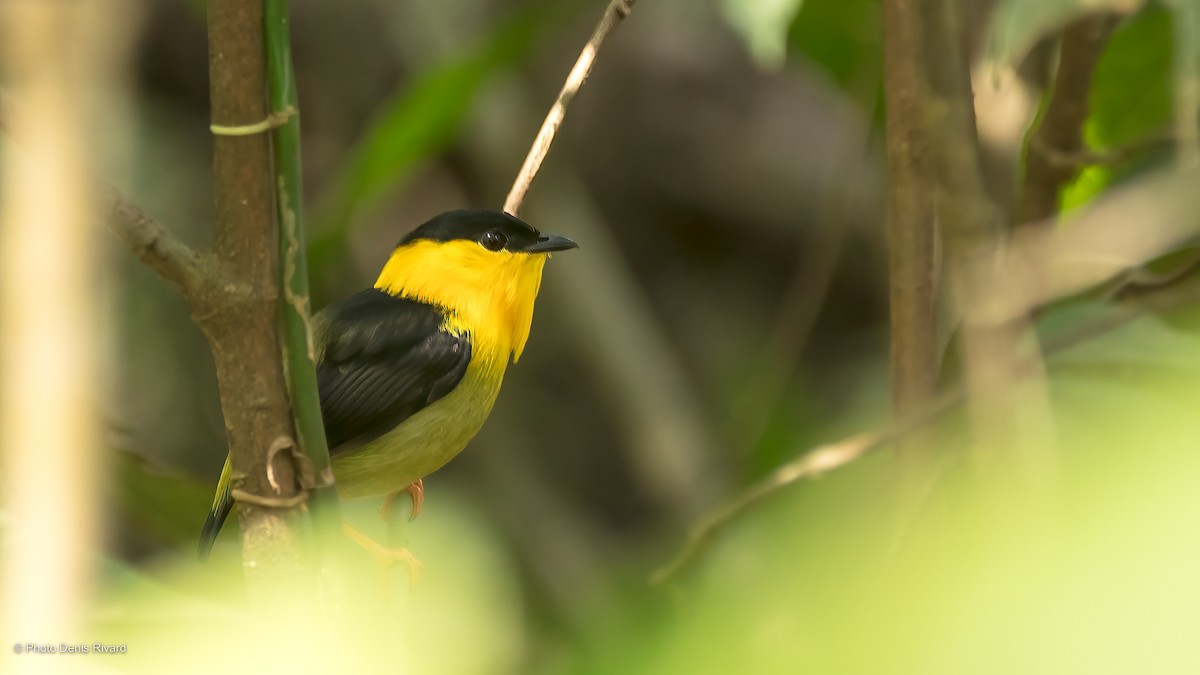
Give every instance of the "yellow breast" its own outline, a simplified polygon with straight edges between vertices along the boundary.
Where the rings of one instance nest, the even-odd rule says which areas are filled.
[[[333,468],[340,495],[347,497],[362,497],[396,492],[437,470],[459,453],[478,432],[491,412],[510,358],[514,363],[523,351],[530,330],[534,304],[540,285],[546,255],[488,251],[473,241],[443,242],[419,240],[395,249],[374,286],[393,295],[410,298],[445,309],[448,315],[443,328],[457,335],[467,336],[472,346],[472,358],[462,381],[447,395],[413,415],[387,433],[357,449],[334,457]]]

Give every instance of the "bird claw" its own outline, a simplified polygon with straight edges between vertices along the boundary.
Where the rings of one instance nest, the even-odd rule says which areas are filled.
[[[417,481],[409,485],[406,490],[410,495],[412,502],[412,510],[409,519],[411,523],[422,511],[424,499],[424,488],[422,479],[418,479]]]
[[[419,582],[423,565],[419,559],[406,548],[391,548],[380,544],[346,522],[343,522],[343,532],[366,551],[381,567],[385,573],[397,565],[403,563],[408,567],[410,583],[415,584]]]
[[[410,522],[416,519],[422,512],[424,499],[424,494],[423,479],[418,479],[402,491],[390,493],[385,496],[383,503],[380,507],[378,512],[381,518],[386,522],[390,520],[392,507],[402,492],[407,492],[411,498],[412,504],[412,509],[409,519]]]

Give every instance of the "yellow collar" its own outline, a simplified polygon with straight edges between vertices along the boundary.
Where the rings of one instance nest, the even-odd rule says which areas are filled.
[[[445,241],[417,240],[395,249],[376,281],[375,287],[390,294],[432,304],[448,310],[447,329],[458,334],[471,334],[474,359],[497,360],[502,367],[510,357],[515,363],[522,353],[529,334],[535,300],[540,286],[543,268],[547,255],[489,251],[475,242],[464,240]]]

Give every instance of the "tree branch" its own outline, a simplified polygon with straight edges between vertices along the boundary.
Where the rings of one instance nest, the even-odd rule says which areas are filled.
[[[229,270],[221,288],[226,289],[210,317],[200,322],[212,345],[230,448],[234,488],[256,497],[287,500],[301,493],[294,442],[288,444],[291,452],[273,452],[280,440],[294,437],[280,353],[278,249],[271,159],[267,133],[228,135],[221,133],[214,138],[214,186],[216,213],[215,256]],[[208,0],[208,17],[212,124],[216,127],[242,127],[263,122],[268,116],[262,3],[255,0]],[[241,501],[239,511],[243,534],[243,562],[251,589],[280,588],[282,581],[304,567],[292,523],[286,511]]]
[[[636,0],[612,0],[569,74],[563,87],[542,125],[505,201],[504,211],[512,215],[518,215],[525,197],[541,165],[548,153],[558,130],[564,120],[567,108],[592,71],[599,50],[608,36],[624,18],[631,13]]]
[[[1028,378],[1019,395],[1015,386],[1015,364],[1036,361],[1037,343],[1027,315],[1009,312],[1013,286],[1024,281],[1008,278],[1004,263],[1007,253],[1000,237],[1002,231],[1001,214],[988,196],[983,176],[974,116],[973,97],[963,44],[960,4],[954,0],[920,0],[917,6],[919,74],[922,84],[922,112],[930,142],[930,161],[934,178],[938,222],[942,223],[957,305],[963,316],[962,344],[977,462],[987,473],[1038,481],[1046,475],[1051,420],[1048,392],[1037,384],[1045,378]]]
[[[940,418],[963,399],[960,390],[945,395],[923,410],[909,415],[881,431],[863,433],[837,442],[817,447],[782,465],[763,480],[701,520],[691,531],[681,550],[666,564],[651,574],[651,584],[663,585],[675,578],[702,552],[709,546],[718,534],[752,507],[787,487],[805,480],[815,479],[906,438]]]
[[[164,226],[148,217],[139,207],[129,201],[112,186],[102,185],[107,211],[106,226],[124,241],[139,259],[164,279],[178,286],[184,295],[190,298],[204,295],[206,282],[205,267],[214,261],[203,258],[181,241],[173,236]]]
[[[1118,19],[1112,15],[1100,15],[1080,19],[1067,28],[1063,35],[1057,74],[1052,88],[1047,95],[1048,102],[1037,129],[1029,140],[1026,157],[1026,169],[1021,203],[1018,210],[1018,223],[1038,221],[1055,215],[1058,211],[1058,200],[1062,187],[1077,174],[1079,167],[1055,160],[1062,156],[1077,156],[1084,150],[1083,127],[1089,111],[1088,100],[1095,66]]]
[[[888,174],[887,237],[889,260],[889,303],[890,313],[889,356],[893,410],[900,421],[924,409],[936,394],[940,356],[936,323],[939,257],[933,198],[934,190],[929,163],[929,138],[920,109],[921,84],[918,76],[917,49],[918,33],[912,0],[886,0],[883,8],[888,29],[885,33],[885,69],[887,168]],[[923,481],[927,462],[921,442],[899,445],[903,486],[906,491]]]
[[[1115,148],[1104,150],[1095,150],[1087,148],[1080,148],[1073,152],[1067,152],[1043,146],[1038,148],[1038,152],[1045,155],[1045,159],[1052,167],[1070,170],[1072,175],[1089,166],[1113,166],[1131,159],[1142,152],[1169,147],[1175,140],[1173,133],[1166,133],[1149,136]],[[1035,150],[1031,146],[1030,151]]]

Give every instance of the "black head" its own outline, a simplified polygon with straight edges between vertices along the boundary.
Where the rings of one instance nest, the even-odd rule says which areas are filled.
[[[576,248],[578,244],[562,236],[543,234],[522,220],[503,212],[486,210],[456,210],[440,214],[415,229],[400,241],[399,247],[420,240],[444,242],[463,240],[476,242],[487,250],[532,253],[546,253]]]

